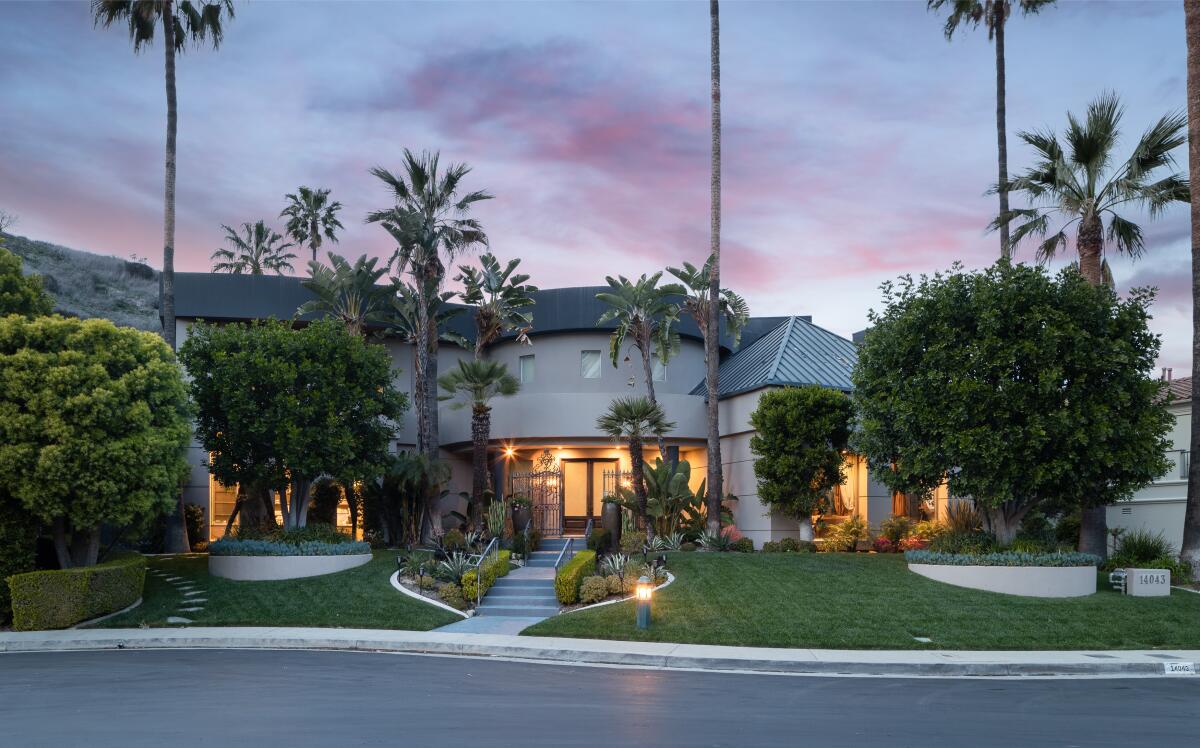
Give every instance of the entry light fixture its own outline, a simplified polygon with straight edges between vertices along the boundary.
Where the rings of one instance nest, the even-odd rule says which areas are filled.
[[[648,577],[643,575],[639,578],[636,588],[636,597],[637,601],[636,610],[636,624],[638,629],[647,629],[650,622],[650,611],[654,586],[652,582]]]

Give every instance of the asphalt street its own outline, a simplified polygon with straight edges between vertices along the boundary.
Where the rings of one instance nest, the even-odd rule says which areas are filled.
[[[522,746],[984,746],[1196,746],[1200,713],[1200,678],[1118,679],[987,680],[805,677],[565,666],[466,658],[342,652],[181,650],[0,654],[0,746],[118,746],[122,748],[176,746]]]

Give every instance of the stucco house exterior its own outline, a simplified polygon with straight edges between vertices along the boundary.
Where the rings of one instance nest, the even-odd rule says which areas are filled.
[[[1166,456],[1171,465],[1170,469],[1150,485],[1138,491],[1130,501],[1107,507],[1108,528],[1142,529],[1161,534],[1177,549],[1181,548],[1186,504],[1190,448],[1192,377],[1169,379],[1169,372],[1164,390],[1165,406],[1175,419],[1169,437],[1171,444]]]
[[[493,484],[506,493],[536,494],[535,520],[547,533],[581,531],[589,518],[599,518],[603,498],[628,469],[628,452],[596,429],[595,422],[614,397],[645,393],[639,354],[630,344],[614,369],[608,354],[610,327],[594,324],[605,307],[594,297],[601,287],[545,289],[537,292],[528,346],[506,335],[488,350],[490,358],[505,363],[522,384],[518,395],[493,400],[491,458]],[[751,318],[737,350],[723,340],[720,376],[720,406],[725,488],[739,499],[729,503],[738,529],[759,547],[765,541],[798,536],[798,522],[769,510],[758,500],[750,443],[749,417],[764,390],[791,385],[814,384],[849,391],[856,344],[812,323],[807,315]],[[221,323],[271,318],[290,319],[310,295],[297,277],[178,273],[175,282],[178,342],[182,344],[196,320]],[[676,427],[667,437],[668,450],[691,463],[694,484],[701,482],[707,466],[703,346],[696,326],[686,319],[679,326],[681,342],[679,354],[655,371],[657,398]],[[894,511],[905,511],[905,500],[870,478],[864,459],[848,453],[845,482],[837,494],[841,517],[858,516],[874,527]],[[193,469],[184,495],[187,502],[205,507],[212,539],[223,534],[237,491],[217,483],[208,475],[205,452],[195,443],[189,453]],[[470,490],[470,411],[440,404],[440,451],[453,467],[450,494]],[[413,347],[396,339],[382,340],[392,357],[400,390],[412,393]],[[439,349],[439,370],[443,374],[472,353],[444,342]],[[410,410],[401,425],[394,448],[412,450],[416,441],[416,418]],[[471,321],[465,313],[450,324],[470,339]],[[941,514],[945,496],[924,507],[927,514]],[[654,447],[645,453],[650,462],[659,455]],[[554,486],[545,486],[547,472]]]

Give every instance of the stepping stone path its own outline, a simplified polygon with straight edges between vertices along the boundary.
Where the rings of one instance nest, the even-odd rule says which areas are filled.
[[[151,570],[151,574],[167,582],[171,583],[182,596],[181,605],[176,611],[180,613],[191,613],[203,612],[207,599],[203,597],[204,589],[198,589],[195,581],[168,574],[160,570]],[[166,618],[166,623],[173,625],[185,625],[193,623],[193,619],[179,615],[173,615]]]
[[[192,620],[187,618],[176,616],[171,616],[166,619],[167,624],[188,624],[193,622]]]

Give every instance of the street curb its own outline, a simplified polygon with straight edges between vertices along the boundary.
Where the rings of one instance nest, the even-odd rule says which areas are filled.
[[[1165,662],[1200,662],[1200,651],[1024,652],[811,650],[737,647],[429,632],[332,629],[240,628],[184,628],[156,629],[71,630],[67,631],[0,633],[0,653],[118,650],[195,649],[273,649],[350,651],[507,658],[550,663],[811,675],[839,675],[917,677],[1040,677],[1063,676],[1114,677],[1165,677]]]

